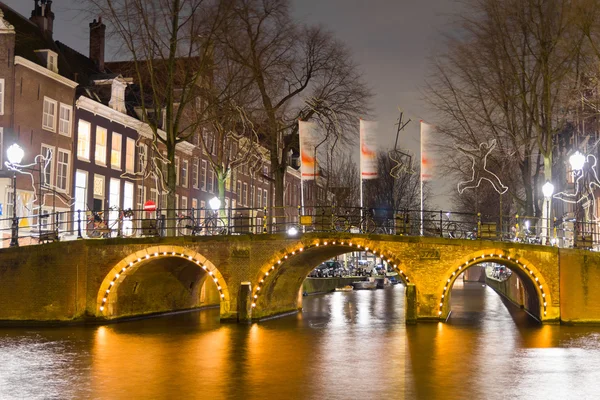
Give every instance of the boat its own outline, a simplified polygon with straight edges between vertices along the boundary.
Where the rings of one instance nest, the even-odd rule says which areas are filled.
[[[336,293],[337,292],[343,292],[352,291],[354,289],[353,286],[349,285],[347,285],[343,287],[335,288]]]
[[[357,281],[352,283],[354,290],[373,290],[377,288],[377,282],[374,280],[369,280],[365,281]]]

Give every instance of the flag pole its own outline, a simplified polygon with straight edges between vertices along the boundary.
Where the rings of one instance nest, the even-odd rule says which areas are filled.
[[[300,172],[301,200],[301,214],[304,215],[305,213],[304,192],[304,181],[302,163],[302,150],[300,146],[299,144]],[[300,126],[298,130],[299,138],[299,143],[300,145]],[[301,119],[300,118],[298,121],[299,125],[301,121]]]
[[[420,120],[420,235],[423,235],[424,228],[423,199],[423,155],[422,157],[423,149],[423,141],[422,128],[423,120]]]
[[[362,136],[361,127],[359,126],[359,175],[360,183],[359,187],[360,199],[360,215],[362,220],[363,214],[363,205],[364,207],[363,198],[363,184],[362,163],[362,140],[363,140]],[[362,119],[362,118],[359,119],[359,125]]]

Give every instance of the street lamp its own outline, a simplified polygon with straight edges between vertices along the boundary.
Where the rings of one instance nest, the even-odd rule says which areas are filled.
[[[546,181],[542,188],[542,190],[545,200],[544,215],[544,219],[546,226],[546,239],[545,244],[550,246],[550,219],[551,213],[550,204],[552,196],[554,192],[554,185],[550,181]]]
[[[578,151],[577,151],[572,155],[570,156],[569,161],[569,162],[571,166],[574,171],[581,171],[585,162],[585,156]]]
[[[209,205],[213,211],[218,211],[221,205],[221,202],[219,198],[216,196],[209,200]]]
[[[18,238],[18,219],[16,214],[17,198],[17,188],[16,173],[17,171],[16,166],[21,163],[24,156],[24,151],[19,145],[15,143],[7,149],[7,156],[8,162],[13,170],[13,216],[11,230],[11,238],[10,247],[19,247]]]

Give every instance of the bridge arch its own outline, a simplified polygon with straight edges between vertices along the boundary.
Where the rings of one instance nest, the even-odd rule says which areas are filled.
[[[508,255],[503,250],[495,249],[490,249],[473,253],[463,259],[461,263],[452,267],[444,273],[445,281],[441,283],[439,288],[440,298],[438,313],[440,319],[445,320],[450,314],[450,297],[451,290],[458,276],[467,269],[483,262],[492,262],[503,265],[511,269],[523,282],[527,289],[535,293],[539,307],[538,310],[530,310],[538,313],[537,318],[542,322],[547,318],[548,306],[552,300],[548,284],[542,273],[533,264],[523,257],[517,257]]]
[[[253,318],[258,319],[264,316],[273,315],[268,311],[273,301],[278,302],[287,297],[287,311],[298,310],[302,300],[297,297],[303,282],[311,270],[319,263],[332,257],[354,251],[365,251],[370,252],[387,261],[388,265],[392,266],[405,285],[412,283],[411,279],[407,275],[403,263],[391,252],[383,250],[376,242],[363,238],[315,238],[297,242],[282,251],[261,268],[253,283],[252,302]],[[296,298],[296,302],[292,308],[292,297]],[[293,276],[286,279],[283,275]]]
[[[96,315],[107,319],[115,318],[111,304],[111,293],[115,293],[124,280],[138,269],[154,260],[168,258],[177,258],[185,260],[189,263],[205,271],[216,286],[220,300],[221,315],[228,313],[231,297],[230,292],[225,279],[215,265],[196,251],[179,246],[167,245],[160,245],[147,248],[131,254],[121,260],[108,272],[100,285],[97,296],[97,300]]]

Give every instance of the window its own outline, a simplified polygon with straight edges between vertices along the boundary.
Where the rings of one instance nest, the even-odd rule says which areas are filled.
[[[186,196],[182,196],[181,201],[181,207],[183,210],[187,212],[188,206],[188,198]]]
[[[205,219],[205,211],[206,205],[205,201],[201,201],[200,204],[200,219],[203,220]]]
[[[69,181],[69,172],[70,152],[62,149],[58,149],[57,158],[57,180],[56,184],[57,188],[62,191],[68,191]]]
[[[43,118],[42,125],[43,129],[50,130],[48,131],[56,132],[56,119],[57,103],[56,101],[46,97],[44,97],[43,110]]]
[[[200,181],[201,187],[199,187],[203,190],[206,190],[206,178],[207,162],[206,160],[202,160],[201,165],[201,174]]]
[[[147,144],[143,144],[138,147],[138,171],[136,172],[142,172],[145,170],[147,157]]]
[[[1,78],[0,81],[0,115],[4,115],[4,102],[5,86],[5,82],[4,78]]]
[[[241,181],[239,180],[237,181],[236,192],[237,194],[239,199],[241,200],[242,192],[241,185]]]
[[[72,111],[72,107],[64,104],[60,102],[59,121],[59,134],[71,137],[71,129]]]
[[[106,166],[107,140],[107,131],[105,128],[97,126],[96,129],[96,133],[95,156],[95,164]]]
[[[182,161],[181,176],[181,183],[184,188],[187,188],[188,186],[188,160],[183,159],[185,160]]]
[[[263,191],[263,207],[266,208],[268,207],[268,193],[266,189],[264,190]]]
[[[137,186],[136,201],[136,208],[139,210],[143,209],[143,206],[145,202],[145,196],[146,188],[142,186]]]
[[[3,165],[4,165],[3,159],[4,151],[3,132],[3,127],[0,127],[0,170],[1,170]]]
[[[193,198],[192,201],[192,209],[196,210],[198,207],[198,200],[195,198]]]
[[[131,138],[127,138],[126,141],[126,172],[134,173],[135,163],[135,140]]]
[[[109,185],[109,209],[110,207],[109,216],[109,225],[114,227],[113,229],[117,228],[116,221],[118,217],[119,213],[118,209],[120,208],[120,179],[111,178]]]
[[[246,207],[248,204],[248,187],[247,183],[244,182],[243,185],[243,203]]]
[[[156,204],[158,200],[157,190],[153,188],[151,188],[150,191],[150,200],[154,202]]]
[[[77,170],[75,178],[75,211],[79,210],[83,212],[87,211],[87,181],[88,175],[86,171]]]
[[[180,185],[180,170],[179,172],[180,164],[180,158],[177,156],[175,156],[175,170],[176,176],[175,185],[178,186]]]
[[[207,191],[211,193],[213,192],[213,171],[211,166],[208,171],[208,172]]]
[[[41,154],[43,158],[42,161],[42,173],[41,177],[42,181],[42,186],[48,187],[52,185],[53,167],[54,159],[53,154],[54,156],[54,147],[42,144],[41,149]]]
[[[257,203],[257,207],[260,208],[262,207],[262,189],[260,188],[258,188]]]
[[[249,206],[252,207],[254,207],[255,197],[255,188],[253,185],[250,190],[250,202]]]
[[[123,209],[125,210],[129,209],[133,209],[134,195],[134,184],[131,182],[124,182],[123,203]],[[122,228],[125,235],[130,236],[133,232],[133,224],[132,217],[124,217],[123,219]]]
[[[84,160],[89,161],[90,145],[90,136],[91,126],[89,122],[83,120],[79,120],[78,125],[77,153],[77,157]]]
[[[161,207],[164,211],[165,210],[167,209],[168,201],[168,195],[167,197],[168,192],[167,191],[163,191],[161,195]]]
[[[49,52],[48,50],[47,61],[47,68],[52,71],[56,73],[58,73],[57,59],[57,55],[55,54],[51,54],[50,50]]]
[[[199,165],[199,161],[196,157],[193,161],[192,180],[192,184],[193,188],[198,188],[198,179]]]
[[[112,140],[111,163],[111,167],[115,169],[121,169],[121,165],[122,139],[122,135],[114,132],[112,134]]]
[[[6,201],[7,208],[6,211],[6,217],[14,217],[14,192],[12,186],[7,186],[6,191],[7,198]]]

